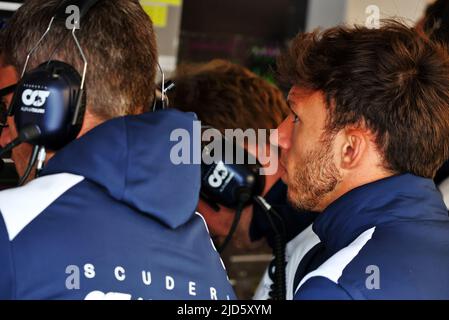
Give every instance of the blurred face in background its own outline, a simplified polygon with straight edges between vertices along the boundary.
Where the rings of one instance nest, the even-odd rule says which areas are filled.
[[[31,145],[27,144],[23,144],[13,149],[12,156],[18,175],[21,176],[24,174],[32,149]],[[19,78],[17,73],[14,67],[10,65],[5,65],[2,58],[0,56],[0,88],[5,88],[18,82]],[[8,117],[7,122],[8,127],[3,128],[0,140],[0,145],[3,147],[17,137],[17,132],[13,117]],[[7,111],[12,99],[13,93],[0,97],[1,101],[0,105],[1,105],[2,118]]]
[[[211,234],[218,244],[221,244],[228,234],[231,228],[236,213],[235,209],[230,209],[224,206],[218,205],[219,209],[218,211],[214,210],[208,203],[200,198],[198,205],[198,211],[202,214],[206,221]],[[252,249],[256,248],[262,244],[264,240],[253,241],[250,237],[250,229],[253,217],[253,205],[248,205],[242,212],[241,217],[232,238],[231,244],[238,249]],[[264,176],[265,182],[264,189],[262,192],[262,196],[266,195],[276,182],[279,180],[282,173],[279,169],[273,174],[267,174]],[[246,148],[249,153],[256,157],[257,153],[257,146],[247,146]],[[267,145],[268,153],[270,148]]]

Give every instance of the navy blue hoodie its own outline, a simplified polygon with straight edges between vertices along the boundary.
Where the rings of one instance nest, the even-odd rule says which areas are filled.
[[[198,202],[200,183],[200,166],[191,164],[175,165],[170,160],[171,149],[177,142],[170,142],[170,135],[174,129],[184,129],[192,136],[192,123],[195,119],[194,115],[171,110],[113,119],[97,127],[59,151],[49,162],[42,176],[23,187],[0,192],[0,298],[5,299],[235,299],[221,260],[214,247],[203,219],[195,210]]]

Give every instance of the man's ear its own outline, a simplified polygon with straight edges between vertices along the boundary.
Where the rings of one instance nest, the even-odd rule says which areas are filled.
[[[358,128],[348,128],[343,131],[343,143],[341,146],[341,165],[342,169],[352,169],[356,167],[360,164],[367,152],[368,147],[369,135],[368,131],[364,129]]]

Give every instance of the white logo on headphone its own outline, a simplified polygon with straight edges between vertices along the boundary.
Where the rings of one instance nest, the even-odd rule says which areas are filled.
[[[229,173],[225,166],[224,166],[223,162],[220,161],[216,166],[214,169],[213,174],[209,176],[208,181],[211,187],[216,188],[220,187],[228,175]]]
[[[26,89],[23,93],[22,95],[22,99],[23,103],[27,106],[31,106],[32,105],[36,107],[42,107],[45,103],[47,98],[49,97],[50,93],[49,91],[37,90]]]

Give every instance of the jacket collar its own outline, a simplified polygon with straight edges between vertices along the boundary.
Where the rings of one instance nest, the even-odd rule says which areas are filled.
[[[314,231],[331,253],[336,252],[347,246],[359,235],[372,227],[400,220],[440,220],[447,219],[447,211],[440,193],[432,180],[408,174],[404,174],[380,180],[361,186],[350,191],[335,201],[318,216],[313,226]]]

